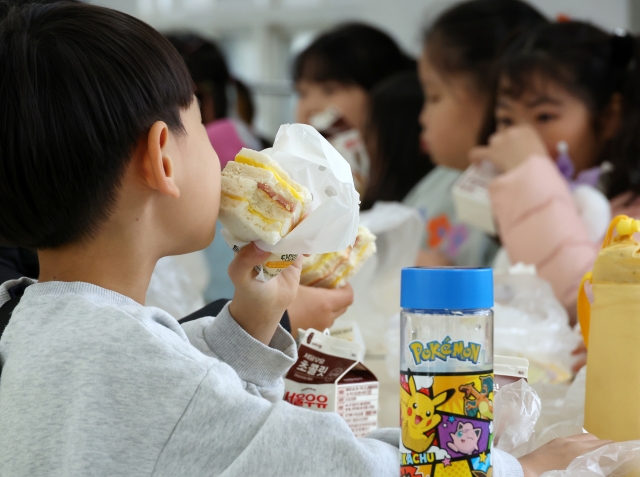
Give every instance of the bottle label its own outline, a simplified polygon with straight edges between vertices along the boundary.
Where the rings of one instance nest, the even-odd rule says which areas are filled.
[[[478,373],[432,373],[401,371],[401,431],[400,454],[401,477],[442,477],[446,476],[475,477],[485,477],[493,475],[490,452],[493,439],[493,371]]]
[[[480,358],[482,347],[480,344],[469,342],[466,345],[464,341],[452,341],[448,335],[444,340],[427,342],[414,341],[409,344],[409,347],[414,365],[420,365],[424,363],[439,361],[446,361],[451,358],[476,364]]]

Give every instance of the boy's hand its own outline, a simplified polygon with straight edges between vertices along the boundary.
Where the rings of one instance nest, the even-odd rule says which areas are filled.
[[[295,299],[287,309],[290,319],[292,335],[297,338],[297,329],[303,329],[314,328],[321,331],[332,326],[335,319],[342,315],[353,302],[354,297],[352,287],[348,284],[340,289],[328,289],[303,286],[299,287],[297,295]]]
[[[229,275],[235,287],[234,298],[230,305],[229,310],[236,322],[249,334],[266,345],[270,343],[284,312],[294,299],[297,293],[300,279],[302,256],[277,276],[266,283],[255,280],[256,273],[254,267],[261,264],[270,254],[259,249],[252,243],[242,248],[231,263],[228,270]]]
[[[514,126],[497,132],[490,137],[488,146],[482,146],[476,147],[470,151],[469,156],[471,162],[478,163],[485,161],[490,162],[503,172],[507,172],[517,167],[532,155],[539,155],[548,156],[549,154],[545,145],[535,129],[530,126]]]
[[[537,477],[547,471],[560,470],[565,470],[575,458],[586,454],[606,445],[610,444],[614,441],[607,441],[599,440],[594,436],[590,434],[582,434],[570,437],[556,439],[539,448],[535,451],[520,458],[519,461],[523,469],[525,477]]]

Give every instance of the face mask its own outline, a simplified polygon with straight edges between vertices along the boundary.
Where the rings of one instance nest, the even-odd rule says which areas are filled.
[[[311,125],[315,128],[329,141],[351,166],[355,187],[361,196],[364,194],[368,183],[370,171],[370,159],[366,151],[364,142],[358,130],[352,127],[344,118],[339,110],[334,107],[329,107],[324,111],[311,117],[310,121]]]

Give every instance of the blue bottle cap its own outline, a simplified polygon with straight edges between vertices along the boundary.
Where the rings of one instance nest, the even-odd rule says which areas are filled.
[[[401,280],[401,307],[408,309],[439,310],[463,310],[486,309],[492,308],[494,304],[493,289],[493,276],[491,268],[474,268],[444,267],[430,268],[412,267],[402,269]]]

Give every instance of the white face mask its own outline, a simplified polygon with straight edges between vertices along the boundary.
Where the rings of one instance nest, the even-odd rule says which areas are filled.
[[[341,112],[336,108],[332,106],[322,112],[314,115],[310,119],[311,125],[317,129],[336,149],[345,159],[351,167],[354,183],[356,189],[362,197],[364,194],[368,183],[370,171],[370,160],[362,137],[359,131],[349,124],[345,120]]]

